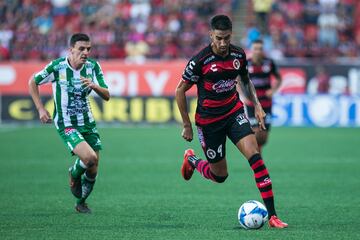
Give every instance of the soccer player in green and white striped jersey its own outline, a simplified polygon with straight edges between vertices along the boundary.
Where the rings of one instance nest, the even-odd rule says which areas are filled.
[[[98,62],[88,58],[91,48],[91,42],[88,35],[81,33],[76,33],[71,37],[70,42],[69,53],[67,57],[59,58],[51,62],[41,71],[36,74],[29,82],[30,93],[39,113],[39,118],[42,123],[46,123],[51,122],[51,117],[48,111],[44,107],[39,94],[39,85],[50,83],[52,84],[54,102],[55,107],[53,116],[53,120],[59,134],[70,151],[77,156],[75,163],[69,170],[70,184],[71,191],[77,199],[75,208],[78,212],[85,213],[91,212],[85,201],[92,191],[96,179],[99,157],[99,152],[102,148],[100,139],[92,113],[88,96],[92,90],[103,99],[108,101],[110,97],[107,85],[105,83],[103,73]]]

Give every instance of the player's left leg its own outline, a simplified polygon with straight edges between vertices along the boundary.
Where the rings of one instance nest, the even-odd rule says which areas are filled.
[[[243,113],[239,113],[236,117],[233,122],[229,122],[228,132],[228,136],[231,140],[237,147],[243,155],[247,158],[252,169],[254,173],[256,184],[259,190],[264,203],[268,211],[269,217],[270,219],[269,224],[274,221],[279,224],[270,225],[273,227],[282,228],[287,227],[287,223],[283,223],[276,217],[276,213],[274,203],[274,199],[272,189],[272,183],[268,171],[266,167],[259,151],[257,142],[254,134],[246,117]]]
[[[255,136],[252,134],[240,139],[236,145],[243,155],[247,158],[252,169],[254,173],[254,177],[258,188],[260,192],[261,196],[268,211],[269,217],[269,226],[277,228],[284,228],[288,226],[286,223],[281,222],[281,220],[277,218],[277,215],[275,209],[274,201],[274,197],[272,189],[272,182],[269,175],[268,171],[260,154],[258,151],[258,148]]]

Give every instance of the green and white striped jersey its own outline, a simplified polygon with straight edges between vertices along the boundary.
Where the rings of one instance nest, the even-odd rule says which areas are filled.
[[[54,111],[53,118],[55,125],[58,130],[70,127],[78,127],[91,128],[95,126],[95,121],[92,114],[88,95],[90,94],[91,90],[90,88],[85,88],[80,80],[80,76],[91,78],[93,82],[104,88],[108,88],[105,83],[103,73],[98,62],[92,59],[88,59],[81,69],[77,70],[73,69],[70,65],[67,58],[63,57],[64,58],[59,58],[51,62],[41,71],[35,75],[35,81],[37,85],[40,85],[51,82],[55,106]]]

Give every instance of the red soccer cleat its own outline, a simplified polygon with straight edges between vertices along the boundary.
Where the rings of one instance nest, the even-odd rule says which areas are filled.
[[[186,149],[188,150],[185,150],[183,163],[181,169],[181,173],[183,177],[186,181],[190,180],[193,174],[194,170],[194,168],[189,161],[188,157],[189,158],[191,156],[195,156],[194,150],[190,149]]]
[[[269,223],[269,227],[276,228],[284,228],[288,227],[288,224],[281,221],[278,217],[274,215],[274,216],[271,217],[268,223]]]

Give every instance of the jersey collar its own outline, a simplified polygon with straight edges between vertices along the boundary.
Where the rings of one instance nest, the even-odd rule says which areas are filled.
[[[66,63],[71,70],[76,71],[80,71],[84,68],[85,64],[85,62],[81,67],[81,68],[77,70],[72,67],[69,62],[68,55],[66,58]]]

